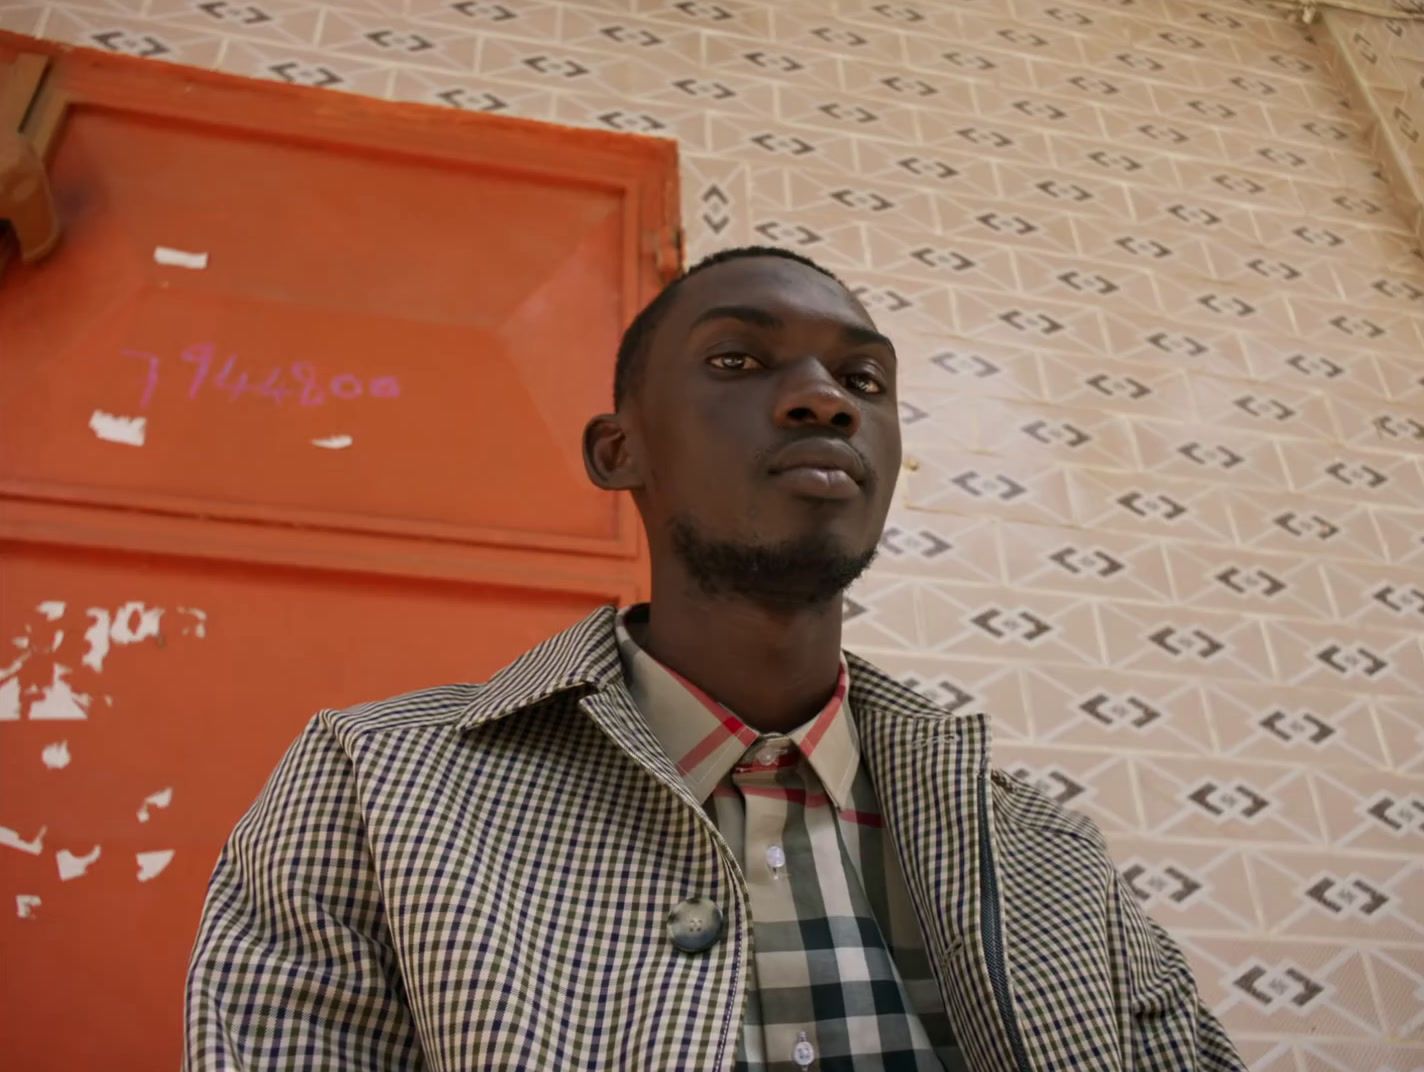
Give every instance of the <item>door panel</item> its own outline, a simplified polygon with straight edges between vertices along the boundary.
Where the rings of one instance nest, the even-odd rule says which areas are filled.
[[[315,712],[446,682],[476,680],[601,604],[644,594],[647,559],[630,502],[591,489],[578,456],[582,421],[607,405],[619,329],[677,264],[672,144],[370,101],[53,46],[0,33],[0,77],[19,53],[53,55],[43,91],[68,105],[47,163],[64,239],[47,259],[0,266],[0,950],[0,1055],[17,1069],[174,1068],[179,1055],[183,971],[218,848],[289,743]]]
[[[38,271],[13,270],[0,309],[0,395],[11,401],[0,435],[8,486],[30,495],[131,502],[218,516],[264,516],[340,528],[435,534],[445,538],[626,553],[631,545],[625,504],[590,487],[574,450],[582,420],[608,393],[608,349],[624,319],[623,253],[638,241],[626,190],[610,183],[490,167],[489,161],[422,158],[359,145],[275,139],[272,132],[124,111],[75,108],[67,119],[49,168],[66,240]],[[464,474],[460,482],[432,482],[421,475],[437,458]]]

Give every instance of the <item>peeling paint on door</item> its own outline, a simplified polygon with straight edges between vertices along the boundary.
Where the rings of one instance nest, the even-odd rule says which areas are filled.
[[[56,860],[59,876],[62,881],[68,881],[83,876],[94,862],[98,860],[101,854],[101,847],[96,844],[90,852],[82,856],[75,855],[67,850],[59,850],[56,854]]]
[[[33,855],[39,855],[43,850],[43,839],[47,828],[41,828],[34,838],[27,841],[20,836],[17,831],[0,825],[0,847],[9,847]]]
[[[150,817],[150,805],[154,808],[166,808],[172,803],[173,789],[169,787],[146,796],[137,813],[138,822],[148,822]]]
[[[53,678],[50,684],[42,689],[39,699],[30,706],[28,717],[32,720],[83,720],[87,718],[92,699],[91,695],[74,691],[67,679],[71,669],[57,662],[52,665]]]
[[[141,882],[147,882],[154,878],[167,868],[175,854],[175,850],[155,850],[157,851],[141,852],[136,854],[136,859],[138,866],[137,879]]]
[[[163,645],[166,609],[135,600],[124,603],[111,610],[105,607],[89,607],[82,610],[84,651],[77,665],[58,659],[68,636],[64,628],[52,628],[79,616],[66,601],[46,600],[36,605],[37,620],[32,620],[10,641],[20,654],[0,671],[0,722],[24,719],[82,721],[90,716],[95,695],[76,684],[72,675],[77,674],[87,682],[102,673],[114,649],[151,640]],[[182,607],[174,614],[177,636],[206,637],[208,617],[200,608]]]

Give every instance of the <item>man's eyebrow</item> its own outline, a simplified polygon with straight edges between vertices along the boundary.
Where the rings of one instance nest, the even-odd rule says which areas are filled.
[[[782,326],[784,321],[774,314],[757,306],[739,305],[723,305],[709,308],[697,316],[689,327],[694,328],[706,322],[718,319],[736,319],[759,327],[774,328]],[[840,324],[841,331],[851,341],[860,345],[878,344],[885,347],[895,354],[894,344],[887,336],[871,328],[853,324]]]
[[[715,306],[705,310],[694,319],[690,327],[694,328],[705,322],[718,319],[737,319],[757,326],[771,328],[780,327],[784,321],[770,312],[755,306],[737,305]]]
[[[856,325],[845,325],[842,330],[845,335],[857,344],[866,345],[881,345],[888,349],[893,356],[898,356],[891,340],[886,336],[876,330]]]

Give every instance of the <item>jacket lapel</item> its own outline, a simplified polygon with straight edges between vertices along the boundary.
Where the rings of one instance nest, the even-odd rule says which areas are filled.
[[[893,680],[866,661],[851,656],[852,708],[856,714],[865,762],[898,854],[951,1022],[973,1068],[989,1072],[1016,1072],[1012,1045],[997,1004],[989,968],[986,938],[985,868],[993,869],[993,851],[984,852],[985,834],[991,822],[988,782],[989,729],[985,714],[951,715]],[[991,912],[987,922],[997,926],[998,911]]]
[[[578,705],[617,746],[646,771],[700,814],[705,814],[668,755],[638,710],[626,685],[621,678],[584,697]],[[708,828],[716,832],[708,819]]]
[[[614,607],[603,607],[494,675],[455,717],[465,763],[480,764],[479,776],[453,780],[492,788],[475,794],[462,812],[465,838],[517,826],[560,842],[558,869],[516,852],[498,873],[499,897],[458,900],[458,912],[471,913],[486,904],[491,918],[464,929],[492,935],[519,934],[522,940],[503,962],[484,957],[485,989],[523,995],[489,1024],[467,1023],[465,1036],[499,1037],[522,1011],[535,1032],[555,1031],[560,1055],[515,1062],[523,1067],[661,1067],[727,1069],[734,1059],[749,978],[750,926],[744,881],[720,835],[639,713],[624,681],[613,629]],[[706,953],[691,955],[675,950],[666,932],[667,914],[689,896],[710,896],[725,912],[725,937]],[[519,979],[530,951],[543,949],[544,974],[563,973],[562,985],[529,992]],[[561,905],[547,915],[528,906]]]

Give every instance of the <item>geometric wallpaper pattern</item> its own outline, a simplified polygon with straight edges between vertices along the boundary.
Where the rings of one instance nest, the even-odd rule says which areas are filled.
[[[1424,22],[1329,11],[1305,26],[1277,5],[1201,0],[845,0],[797,5],[750,0],[104,0],[0,3],[0,27],[84,45],[336,90],[678,139],[689,260],[725,245],[764,241],[804,251],[846,278],[900,349],[906,465],[878,561],[847,598],[846,643],[948,705],[982,707],[994,717],[997,762],[1099,821],[1133,890],[1187,948],[1201,989],[1258,1072],[1407,1072],[1424,1068],[1424,272],[1418,223],[1424,168]]]

